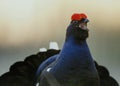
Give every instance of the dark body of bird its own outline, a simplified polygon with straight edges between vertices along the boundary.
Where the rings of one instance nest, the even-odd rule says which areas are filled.
[[[97,71],[95,67],[95,65],[89,50],[86,40],[88,36],[88,31],[86,30],[84,30],[78,27],[76,27],[77,23],[78,25],[80,24],[76,22],[72,22],[68,27],[66,33],[66,37],[64,45],[60,53],[54,57],[55,58],[55,57],[58,59],[50,63],[53,66],[49,65],[51,66],[48,65],[46,69],[46,73],[44,70],[43,73],[39,76],[41,76],[39,80],[39,86],[51,86],[48,80],[45,75],[48,73],[47,70],[47,68],[51,68],[51,70],[49,72],[50,75],[56,79],[57,83],[59,83],[59,86],[90,86],[88,85],[95,86],[100,86],[99,79],[99,77]],[[51,57],[49,58],[53,58],[53,57]],[[47,64],[47,61],[46,62]]]

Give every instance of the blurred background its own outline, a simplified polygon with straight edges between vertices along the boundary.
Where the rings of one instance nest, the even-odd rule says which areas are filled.
[[[73,13],[80,13],[82,12],[87,14],[90,21],[88,25],[90,29],[90,35],[87,41],[88,41],[89,46],[93,57],[98,63],[107,67],[110,72],[111,76],[113,76],[119,83],[120,85],[120,66],[119,68],[120,62],[119,64],[120,58],[120,0],[0,0],[0,75],[8,71],[10,66],[15,62],[18,61],[22,61],[28,56],[35,53],[39,52],[39,48],[44,47],[48,49],[49,42],[54,41],[58,42],[60,48],[62,48],[64,42],[66,29],[70,21],[70,18]]]

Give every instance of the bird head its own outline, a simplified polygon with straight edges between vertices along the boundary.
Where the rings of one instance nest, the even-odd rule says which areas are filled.
[[[89,29],[87,27],[87,23],[90,21],[86,18],[88,17],[83,13],[76,13],[71,16],[71,20],[70,24],[67,29],[67,36],[71,36],[71,35],[75,37],[75,39],[81,40],[85,40],[88,36],[88,33]]]

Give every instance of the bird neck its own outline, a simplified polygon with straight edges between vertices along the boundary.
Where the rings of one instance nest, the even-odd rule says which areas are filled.
[[[72,59],[79,58],[80,60],[80,57],[84,59],[86,59],[83,57],[86,57],[86,54],[88,58],[92,56],[91,55],[87,44],[86,40],[78,40],[76,39],[72,36],[68,38],[65,42],[62,50],[61,51],[60,56],[62,57],[66,56],[64,57],[67,58],[69,57],[69,60],[71,58]]]
[[[64,45],[65,47],[67,43],[67,46],[69,44],[75,46],[82,46],[80,45],[84,46],[82,45],[87,45],[86,39],[84,40],[82,40],[78,38],[76,38],[72,35],[67,37],[66,38]]]

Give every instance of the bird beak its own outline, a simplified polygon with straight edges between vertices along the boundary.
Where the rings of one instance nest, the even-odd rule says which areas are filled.
[[[89,29],[87,27],[87,23],[85,22],[83,22],[79,24],[79,27],[84,30],[89,31]]]
[[[81,29],[88,31],[90,30],[86,27],[88,26],[85,26],[82,28]]]

